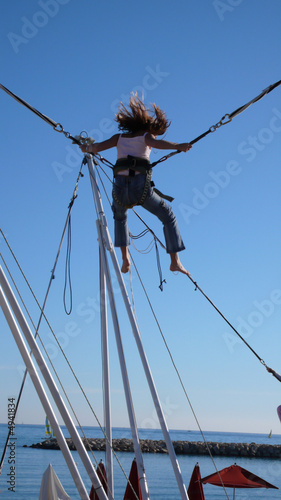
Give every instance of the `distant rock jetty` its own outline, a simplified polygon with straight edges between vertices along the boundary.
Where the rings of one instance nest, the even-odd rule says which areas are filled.
[[[281,457],[281,445],[275,445],[250,443],[227,443],[211,442],[203,443],[205,442],[174,441],[173,446],[177,455],[208,455],[210,453],[214,456],[245,457],[268,458],[276,459]],[[158,441],[145,439],[140,441],[142,453],[159,453],[166,454],[168,453],[165,441],[161,440]],[[131,439],[113,439],[113,449],[117,452],[133,452],[133,444]],[[105,451],[105,439],[98,439],[88,438],[87,440],[83,439],[86,449],[96,451]],[[56,438],[52,438],[29,446],[33,448],[54,450],[59,449]],[[66,440],[71,451],[76,449],[72,439],[68,438]]]

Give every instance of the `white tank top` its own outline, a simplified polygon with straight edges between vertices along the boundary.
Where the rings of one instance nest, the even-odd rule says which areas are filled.
[[[149,160],[151,148],[145,144],[145,137],[146,133],[141,136],[131,137],[127,137],[120,134],[117,143],[117,159],[126,158],[128,155]]]

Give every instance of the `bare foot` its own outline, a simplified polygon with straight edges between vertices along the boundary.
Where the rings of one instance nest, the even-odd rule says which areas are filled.
[[[171,253],[170,256],[171,260],[170,269],[172,272],[180,272],[188,276],[190,276],[189,270],[188,272],[181,263],[179,258],[178,253]]]
[[[171,259],[170,270],[173,272],[180,272],[188,276],[190,276],[189,270],[188,272],[181,263],[177,253],[175,254],[170,254]]]
[[[130,270],[130,264],[131,264],[129,259],[125,258],[127,259],[124,259],[122,264],[121,271],[121,272],[125,274],[126,273]]]
[[[188,276],[190,276],[190,272],[186,270],[182,264],[180,263],[174,264],[174,263],[170,265],[170,270],[173,272],[180,272]]]

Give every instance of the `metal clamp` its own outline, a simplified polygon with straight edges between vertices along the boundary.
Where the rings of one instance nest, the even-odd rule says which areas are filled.
[[[86,131],[82,131],[79,135],[74,136],[74,139],[80,143],[80,144],[85,145],[90,145],[94,143],[96,141],[91,137],[89,137]],[[72,141],[73,145],[75,142],[76,141]]]
[[[225,114],[217,124],[210,127],[209,130],[210,132],[214,132],[220,127],[232,121],[232,119],[229,114]]]

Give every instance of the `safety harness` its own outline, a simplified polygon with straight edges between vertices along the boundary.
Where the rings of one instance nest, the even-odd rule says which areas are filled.
[[[129,205],[124,205],[118,197],[115,184],[113,184],[113,189],[112,194],[114,199],[117,203],[125,208],[131,208],[137,205],[143,205],[146,199],[148,192],[149,187],[153,187],[155,192],[160,196],[170,202],[174,200],[171,196],[165,195],[155,188],[154,182],[151,181],[152,175],[152,166],[149,160],[128,155],[126,158],[118,159],[116,163],[113,168],[114,178],[122,170],[129,169],[129,176],[127,176],[128,182],[130,182],[130,179],[135,176],[136,172],[145,175],[145,181],[144,188],[142,194],[140,198],[136,203]]]

